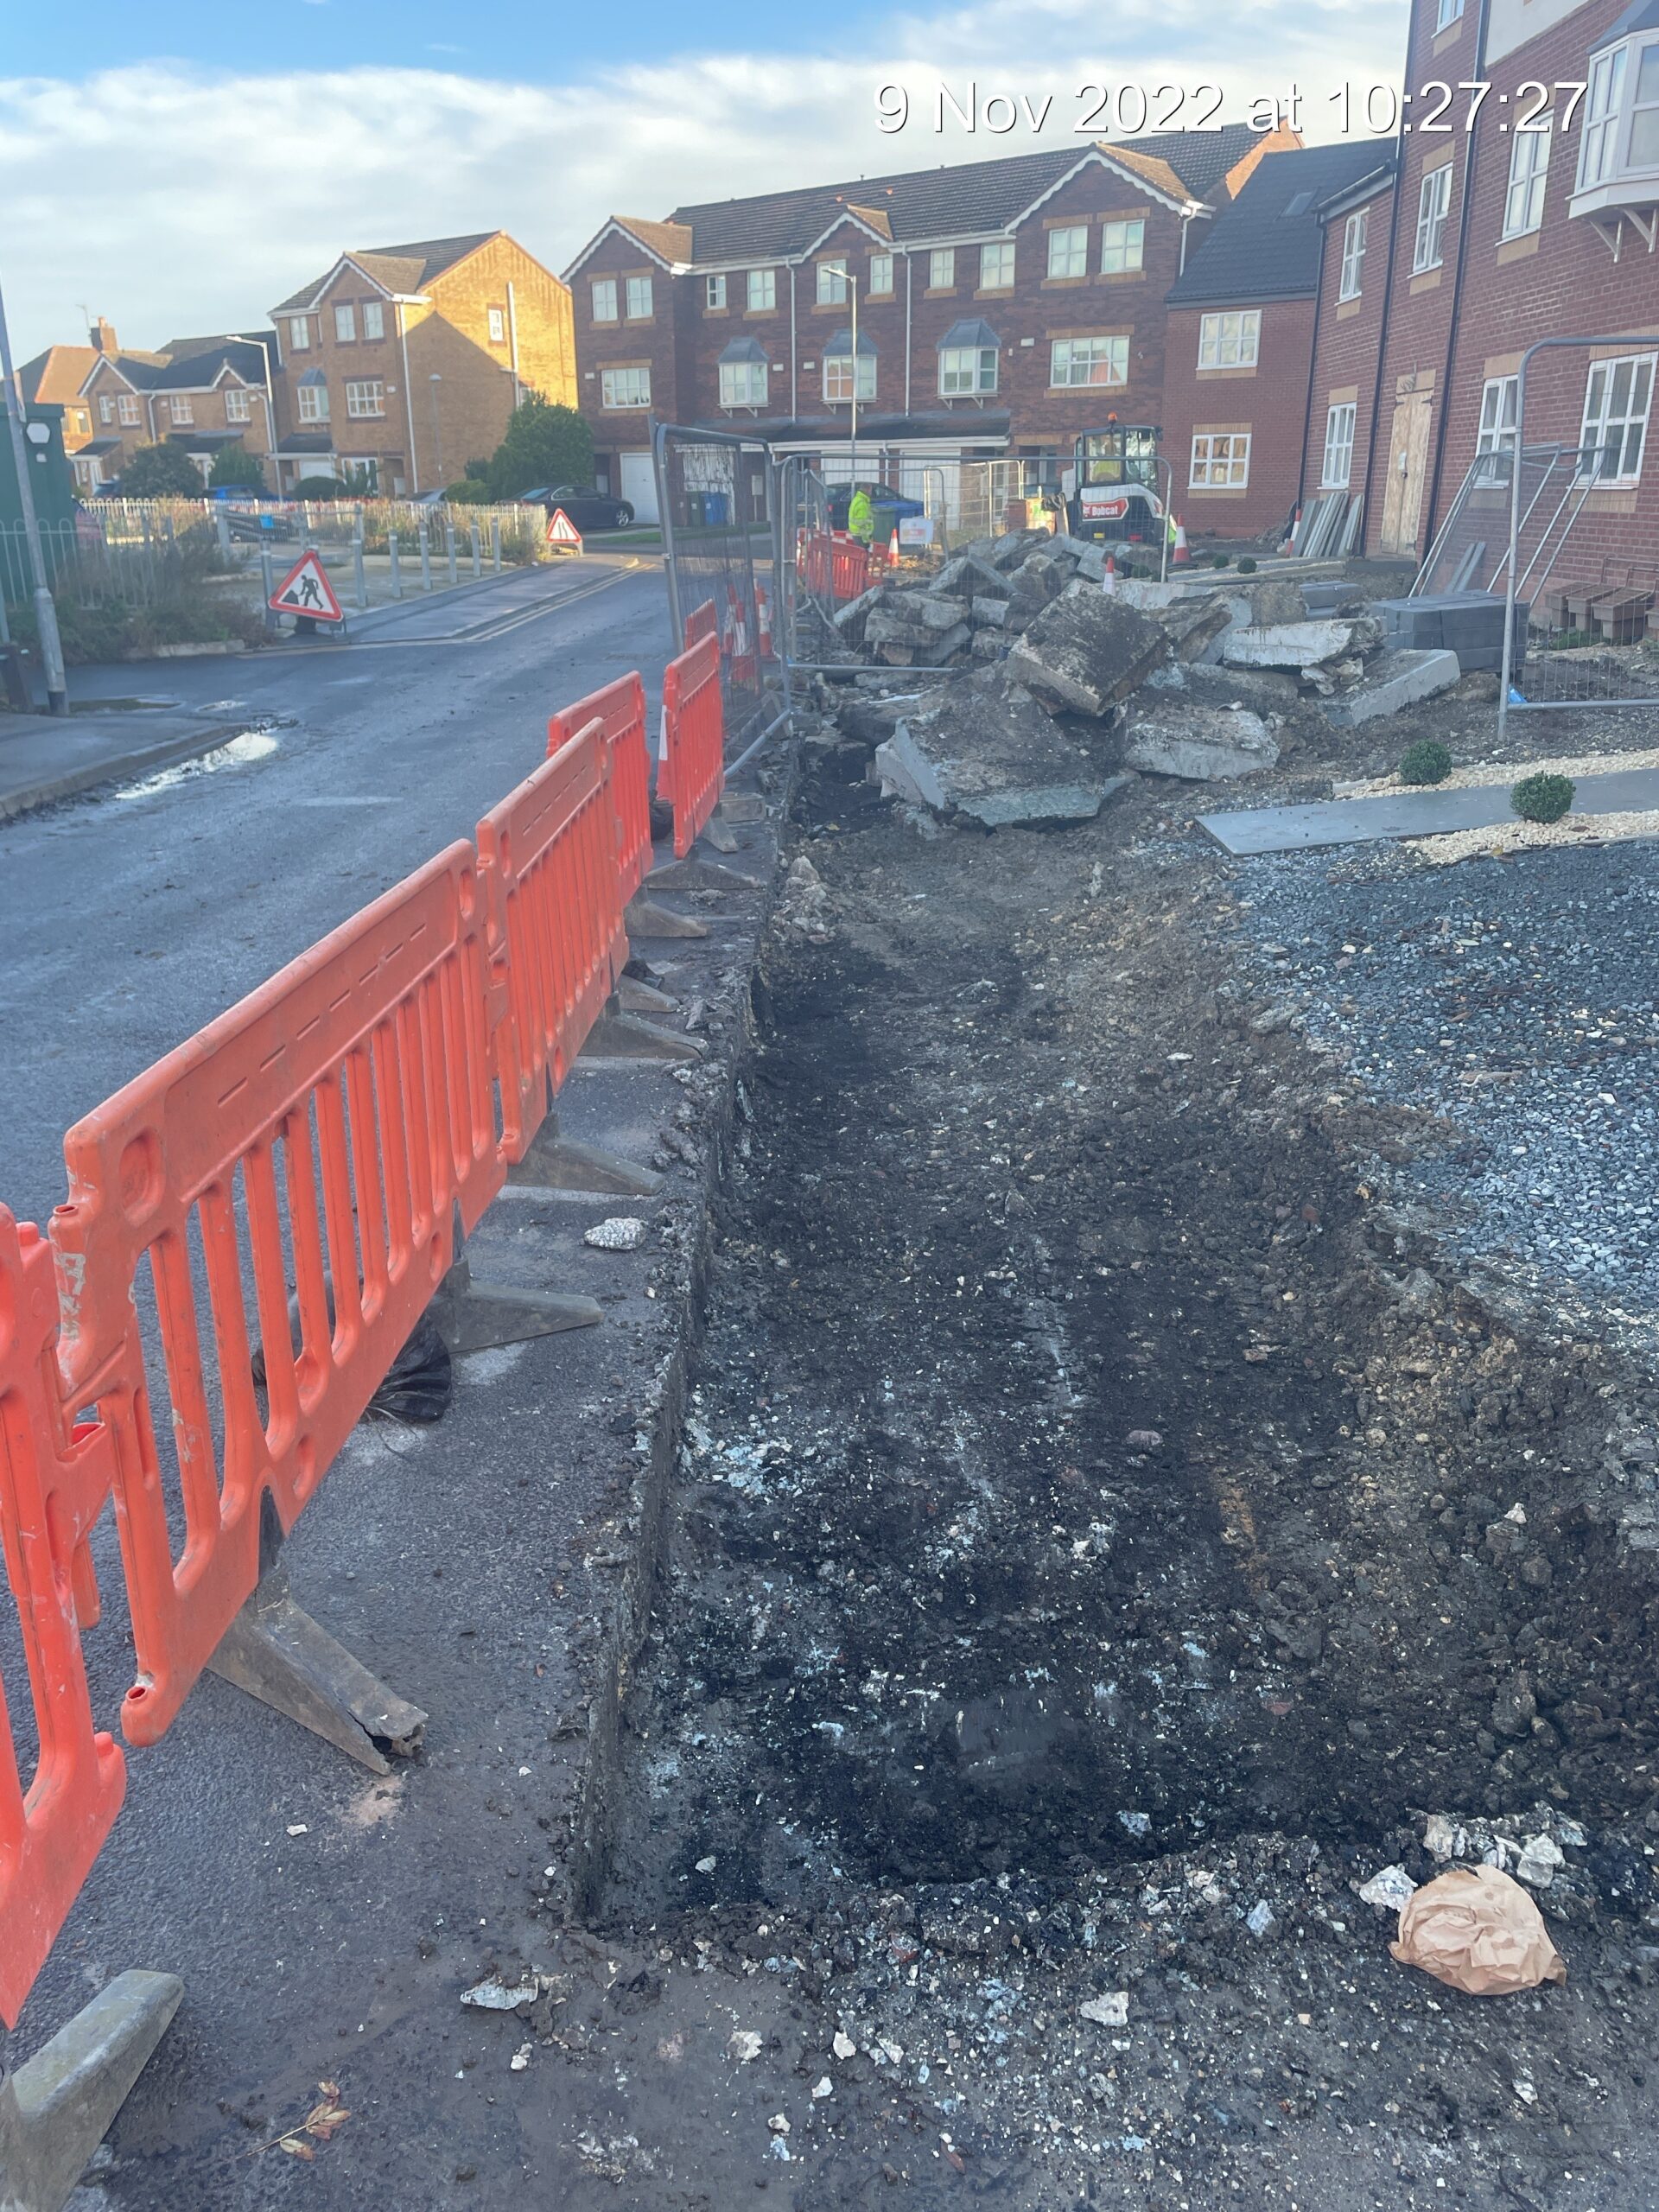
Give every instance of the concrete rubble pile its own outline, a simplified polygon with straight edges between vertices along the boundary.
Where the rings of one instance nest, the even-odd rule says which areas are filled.
[[[842,728],[876,742],[874,772],[886,792],[945,817],[959,815],[988,826],[1090,817],[1133,772],[1204,782],[1243,777],[1275,766],[1285,746],[1330,725],[1353,726],[1448,689],[1460,675],[1455,653],[1393,650],[1389,630],[1338,582],[1309,594],[1300,577],[1189,575],[1161,584],[1128,580],[1103,589],[1108,549],[1062,536],[1026,532],[974,542],[922,581],[887,582],[842,608],[835,620],[843,640],[876,664],[936,671],[901,698],[856,697],[841,715]]]

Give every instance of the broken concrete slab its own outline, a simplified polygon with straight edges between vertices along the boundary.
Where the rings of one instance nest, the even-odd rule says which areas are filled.
[[[1124,751],[1126,765],[1144,772],[1196,781],[1231,779],[1274,766],[1281,753],[1265,720],[1243,707],[1218,707],[1177,695],[1152,695],[1136,702],[1130,711]]]
[[[876,749],[875,764],[884,789],[946,817],[963,817],[989,828],[1092,819],[1109,795],[1129,779],[1103,769],[1084,746],[1063,731],[1027,691],[989,670],[969,682],[952,684],[942,697],[901,721],[891,740]]]
[[[1168,637],[1176,658],[1182,662],[1198,662],[1209,658],[1211,646],[1233,626],[1234,616],[1227,599],[1218,593],[1202,598],[1188,598],[1173,603],[1159,612],[1156,617]]]
[[[1008,664],[1010,673],[1051,707],[1100,718],[1141,685],[1170,655],[1170,643],[1160,626],[1112,594],[1089,593],[1060,600],[1035,620],[1013,649]]]
[[[1222,642],[1222,660],[1229,666],[1292,671],[1306,677],[1327,664],[1374,649],[1382,641],[1382,626],[1370,617],[1303,620],[1233,629]]]
[[[906,610],[918,622],[931,631],[946,632],[968,619],[969,601],[964,598],[935,593],[912,596],[906,603]]]
[[[970,604],[973,620],[982,627],[1002,628],[1008,624],[1011,606],[1007,600],[976,596]]]
[[[1460,679],[1461,671],[1457,653],[1445,650],[1385,652],[1363,677],[1357,687],[1324,709],[1331,722],[1339,727],[1349,728],[1398,713],[1408,705],[1451,689]]]
[[[926,648],[931,645],[938,632],[933,626],[918,619],[912,613],[912,604],[906,604],[901,613],[886,603],[872,612],[866,621],[865,634],[867,642],[874,645],[896,645]],[[952,621],[961,619],[953,615]]]

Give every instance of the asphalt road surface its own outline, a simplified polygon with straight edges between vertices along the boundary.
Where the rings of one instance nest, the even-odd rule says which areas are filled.
[[[284,1549],[296,1595],[340,1639],[432,1715],[420,1764],[380,1780],[211,1675],[202,1678],[161,1745],[128,1757],[128,1801],[27,2005],[10,2056],[19,2063],[124,1967],[165,1967],[184,1977],[185,2003],[73,2202],[139,2212],[536,2202],[539,2180],[478,2037],[455,2000],[501,1942],[519,1941],[549,1842],[555,1763],[569,1755],[572,1638],[597,1605],[573,1537],[601,1508],[667,1318],[644,1290],[650,1260],[584,1251],[582,1230],[616,1205],[506,1192],[468,1249],[498,1278],[598,1296],[603,1325],[458,1361],[451,1408],[433,1429],[359,1427]],[[69,1123],[477,820],[543,756],[548,713],[632,667],[645,674],[654,719],[670,632],[661,570],[594,561],[414,609],[370,642],[75,675],[78,698],[154,690],[250,728],[225,754],[128,788],[112,787],[1,825],[0,1196],[20,1218],[43,1221],[63,1194],[61,1133]],[[660,1071],[609,1067],[573,1077],[559,1103],[569,1131],[645,1158],[680,1090]],[[86,1638],[96,1714],[108,1726],[133,1669],[109,1515],[94,1538],[106,1619]],[[310,2162],[280,2147],[329,2082],[353,2115]],[[20,1729],[27,1704],[10,1609],[0,1605],[0,1659]]]

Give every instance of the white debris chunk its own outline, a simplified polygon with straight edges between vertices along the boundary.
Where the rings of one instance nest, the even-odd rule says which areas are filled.
[[[1127,2025],[1129,1998],[1128,1991],[1116,1991],[1083,2002],[1078,2008],[1080,2018],[1109,2028]]]

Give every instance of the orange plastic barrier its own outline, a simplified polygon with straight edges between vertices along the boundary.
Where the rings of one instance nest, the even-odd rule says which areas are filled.
[[[116,1445],[115,1492],[138,1663],[122,1715],[128,1741],[151,1744],[162,1734],[259,1575],[261,1497],[269,1495],[285,1532],[315,1491],[454,1257],[454,1215],[470,1231],[505,1179],[491,1096],[485,930],[473,846],[461,841],[389,892],[77,1124],[64,1141],[71,1197],[51,1223],[63,1319],[60,1356],[70,1404],[94,1402]],[[132,1290],[148,1264],[169,1406],[152,1416],[149,1370]],[[156,1429],[167,1439],[178,1483],[174,1537]],[[266,1406],[256,1397],[249,1289],[266,1372]]]
[[[556,1090],[561,1085],[628,958],[611,794],[613,757],[597,718],[567,742],[478,824],[477,841],[493,977],[505,993],[507,1016],[495,1030],[495,1062],[507,1159],[521,1160],[546,1110],[549,1078]]]
[[[714,637],[705,637],[666,666],[664,680],[664,701],[674,810],[674,844],[677,857],[683,858],[711,817],[723,787],[724,739],[719,643]]]
[[[831,589],[833,597],[840,603],[859,597],[868,587],[869,576],[868,549],[856,539],[837,536],[831,538]]]
[[[650,764],[645,728],[645,701],[642,678],[636,671],[618,679],[550,718],[548,754],[552,757],[596,719],[601,723],[610,755],[612,797],[617,827],[617,861],[624,904],[636,893],[650,870],[652,856],[650,819]]]
[[[688,649],[704,637],[715,637],[717,633],[717,621],[714,600],[710,598],[694,609],[684,620],[683,650]]]
[[[10,2028],[124,1801],[125,1776],[124,1756],[109,1734],[95,1730],[79,1643],[78,1615],[90,1624],[98,1615],[85,1539],[109,1497],[113,1460],[109,1432],[95,1423],[66,1433],[54,1348],[60,1320],[51,1249],[31,1224],[20,1225],[0,1206],[0,1541],[20,1623],[39,1753],[32,1778],[24,1783],[3,1688],[0,1683],[0,2015]]]

